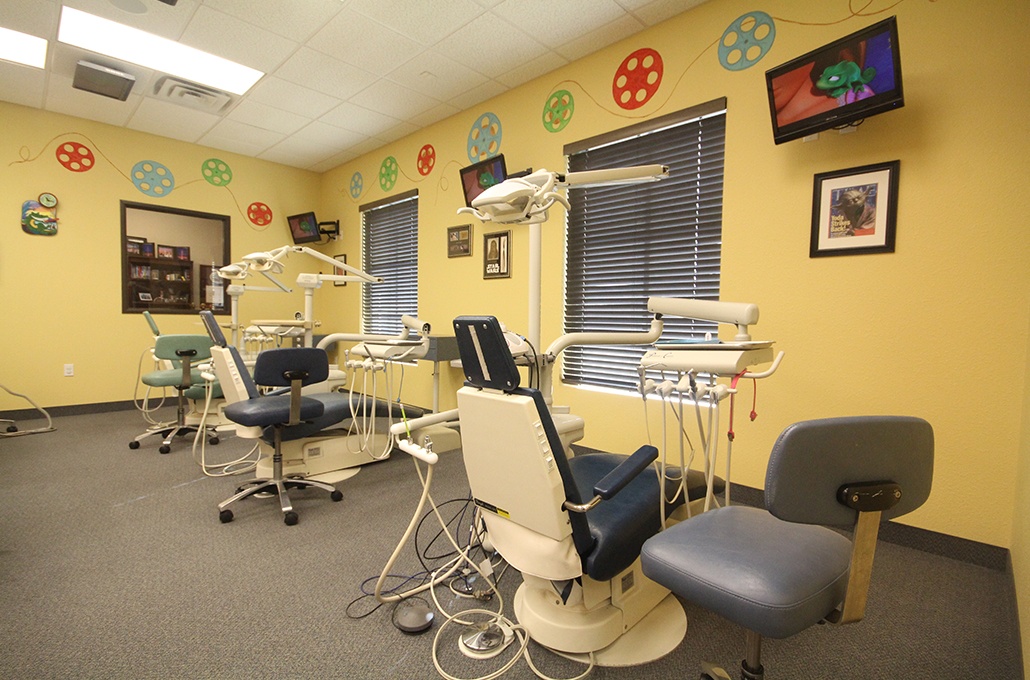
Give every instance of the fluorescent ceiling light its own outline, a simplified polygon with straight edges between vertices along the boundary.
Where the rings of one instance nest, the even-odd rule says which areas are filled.
[[[46,59],[47,43],[45,39],[0,27],[0,59],[39,68],[44,68]]]
[[[263,76],[262,72],[155,35],[64,6],[62,10],[58,40],[65,43],[235,94],[242,95]]]

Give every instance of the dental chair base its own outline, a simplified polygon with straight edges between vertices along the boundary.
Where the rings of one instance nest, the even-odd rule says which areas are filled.
[[[580,581],[553,582],[527,575],[515,594],[514,607],[516,617],[536,642],[563,656],[585,662],[590,652],[594,652],[594,663],[603,666],[631,666],[653,661],[667,654],[677,647],[684,637],[688,623],[683,608],[670,592],[644,576],[638,559],[633,565],[608,582],[598,582],[584,575]],[[571,591],[564,602],[561,590],[569,587]]]

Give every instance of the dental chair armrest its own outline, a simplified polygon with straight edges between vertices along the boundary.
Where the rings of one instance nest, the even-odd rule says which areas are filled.
[[[658,456],[658,450],[654,446],[644,445],[594,485],[593,491],[595,495],[589,502],[582,504],[574,504],[567,501],[562,505],[565,509],[576,512],[585,512],[595,506],[603,500],[609,500],[613,497],[656,460]]]

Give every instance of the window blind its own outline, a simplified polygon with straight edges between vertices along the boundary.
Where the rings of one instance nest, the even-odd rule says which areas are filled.
[[[704,114],[685,115],[656,130],[653,120],[642,133],[639,128],[628,128],[614,141],[610,134],[599,145],[577,144],[571,154],[567,146],[569,172],[659,163],[669,167],[669,178],[652,183],[569,188],[568,195],[572,208],[567,213],[566,273],[564,332],[645,331],[652,317],[645,304],[650,296],[718,299],[720,284],[722,201],[726,100],[717,100],[718,106],[704,105]],[[565,383],[637,391],[637,366],[646,346],[572,346],[563,353],[562,378]],[[716,323],[666,317],[663,339],[694,339],[716,331]]]
[[[391,200],[361,207],[362,221],[362,260],[364,272],[384,279],[382,283],[362,284],[362,332],[378,334],[396,334],[402,330],[401,316],[405,314],[417,316],[418,303],[417,286],[418,282],[417,271],[418,198],[417,191]]]

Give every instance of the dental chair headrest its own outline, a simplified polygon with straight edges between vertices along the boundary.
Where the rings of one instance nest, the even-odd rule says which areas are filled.
[[[466,378],[465,386],[494,389],[510,392],[518,388],[520,383],[520,376],[498,320],[492,316],[461,316],[454,320],[454,328],[463,370]]]

